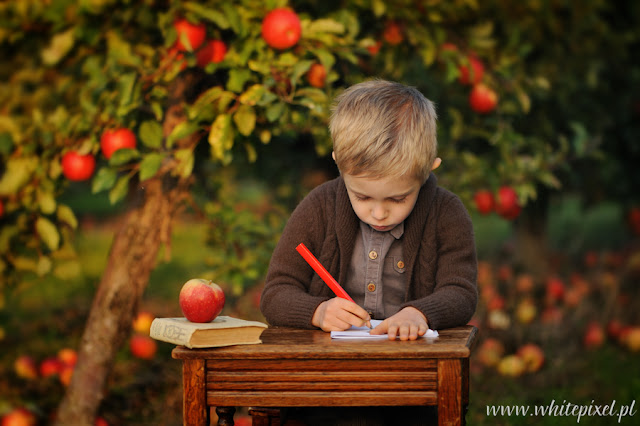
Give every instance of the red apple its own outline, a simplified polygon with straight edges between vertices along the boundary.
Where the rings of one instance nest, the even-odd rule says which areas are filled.
[[[526,368],[525,363],[522,358],[514,354],[505,357],[501,359],[497,366],[497,369],[500,375],[511,377],[517,377],[521,375],[525,372]]]
[[[35,426],[37,422],[36,416],[30,411],[23,407],[14,409],[2,417],[2,421],[0,424],[2,426]]]
[[[323,88],[325,85],[327,73],[325,68],[322,64],[318,63],[314,63],[310,68],[306,76],[308,81],[311,86],[319,88]]]
[[[517,194],[513,188],[509,186],[503,186],[498,189],[496,200],[495,211],[502,217],[509,220],[515,219],[521,213],[521,208],[518,202],[518,198]]]
[[[117,128],[115,129],[107,130],[103,132],[100,142],[102,152],[106,159],[110,159],[114,152],[120,149],[127,148],[132,149],[136,149],[136,136],[129,128]]]
[[[475,193],[474,197],[474,201],[477,209],[480,213],[485,215],[490,213],[494,208],[495,204],[495,200],[492,192],[488,190],[480,190]]]
[[[555,276],[552,276],[547,279],[546,286],[546,298],[547,302],[552,303],[560,301],[564,299],[566,291],[566,287],[563,281],[559,278]]]
[[[371,55],[374,56],[378,54],[381,48],[382,44],[382,42],[381,41],[377,41],[375,44],[367,46],[366,48]]]
[[[90,154],[82,155],[74,151],[69,151],[63,155],[61,163],[63,175],[69,180],[74,181],[83,181],[89,179],[93,174],[96,164],[95,158]]]
[[[480,60],[473,56],[469,56],[468,61],[469,65],[464,64],[459,66],[459,82],[464,85],[475,85],[481,82],[484,72],[484,66]]]
[[[1,199],[0,202],[0,219],[3,216],[4,212],[4,204]]]
[[[94,426],[109,426],[108,422],[103,418],[101,417],[97,417],[95,420]]]
[[[594,321],[588,324],[583,338],[583,343],[586,348],[591,349],[601,347],[605,340],[605,332],[602,326],[598,322]]]
[[[17,376],[26,379],[30,380],[38,378],[38,370],[37,365],[34,359],[27,355],[22,355],[15,359],[14,366],[14,370]]]
[[[59,375],[62,369],[63,365],[61,361],[56,357],[48,357],[43,360],[40,364],[39,369],[40,375],[44,378],[51,377],[49,376]]]
[[[71,348],[64,348],[58,351],[57,357],[64,365],[74,367],[77,362],[78,355],[77,351]]]
[[[500,310],[504,309],[505,305],[505,299],[501,295],[497,294],[492,297],[491,297],[487,303],[487,310],[490,311]]]
[[[140,334],[149,335],[151,325],[155,317],[149,312],[143,311],[138,313],[134,319],[133,324],[133,330]]]
[[[194,24],[185,19],[178,19],[174,21],[174,25],[177,35],[175,46],[181,51],[194,51],[200,47],[206,38],[206,28],[204,24]],[[187,41],[188,45],[183,42]]]
[[[217,63],[222,62],[227,52],[227,46],[223,41],[219,40],[209,40],[196,54],[197,62],[198,66],[203,68],[210,63]]]
[[[204,323],[213,321],[219,315],[223,308],[225,303],[225,295],[222,289],[216,284],[209,280],[199,279],[191,279],[184,284],[179,295],[179,302],[182,312],[187,320],[198,323]]]
[[[404,41],[404,36],[402,28],[396,21],[387,21],[387,22],[383,31],[383,39],[391,45],[398,45]]]
[[[498,102],[498,95],[494,90],[482,83],[478,83],[473,86],[469,96],[469,104],[474,111],[480,114],[486,114],[491,112],[495,109]]]
[[[300,39],[302,30],[300,20],[297,14],[292,10],[288,8],[276,8],[268,13],[263,20],[261,30],[262,37],[270,47],[281,50],[289,48],[295,45]]]
[[[520,273],[516,278],[515,282],[517,291],[523,293],[529,293],[534,289],[535,285],[535,281],[532,275],[528,273]]]
[[[151,359],[154,357],[157,350],[157,344],[155,340],[148,336],[136,334],[130,338],[129,345],[131,352],[135,357],[143,359]]]
[[[545,356],[543,350],[537,345],[533,343],[529,343],[522,346],[518,349],[516,354],[523,360],[525,366],[526,372],[535,372],[539,370],[542,366],[545,360]]]

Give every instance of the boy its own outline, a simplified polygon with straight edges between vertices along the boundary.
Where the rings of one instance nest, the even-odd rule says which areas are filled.
[[[338,97],[330,122],[334,158],[341,176],[316,188],[295,208],[272,256],[261,301],[261,311],[271,325],[303,328],[319,328],[325,331],[342,330],[366,324],[373,318],[385,320],[371,334],[388,334],[389,339],[415,340],[430,328],[437,330],[466,324],[474,313],[477,301],[476,273],[477,265],[472,223],[466,210],[457,196],[438,186],[436,177],[430,172],[442,163],[437,157],[436,114],[433,105],[416,89],[392,82],[373,80],[352,86]],[[337,297],[294,249],[303,242],[353,299],[355,303]]]

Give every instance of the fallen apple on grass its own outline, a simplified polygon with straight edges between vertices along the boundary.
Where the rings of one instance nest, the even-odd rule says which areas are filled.
[[[188,321],[198,323],[204,323],[213,321],[219,315],[223,308],[225,303],[225,295],[220,286],[210,280],[200,279],[191,279],[184,284],[179,295],[179,303],[183,314]]]

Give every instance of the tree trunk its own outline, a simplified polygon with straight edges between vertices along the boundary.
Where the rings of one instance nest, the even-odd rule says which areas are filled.
[[[191,179],[179,179],[172,177],[170,171],[176,165],[169,156],[156,176],[141,183],[134,198],[134,204],[114,238],[107,265],[94,298],[78,352],[78,360],[70,384],[58,410],[56,425],[93,425],[98,407],[104,396],[106,385],[116,354],[131,331],[133,318],[137,310],[151,273],[156,264],[159,249],[162,243],[169,244],[173,220],[188,196]],[[187,78],[176,80],[163,124],[164,137],[168,136],[175,127],[185,119],[183,107],[186,93],[192,86],[194,80]],[[194,149],[200,135],[194,134],[176,143],[179,148]]]

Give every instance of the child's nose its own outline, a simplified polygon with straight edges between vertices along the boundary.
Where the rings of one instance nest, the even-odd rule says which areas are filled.
[[[379,220],[384,220],[387,216],[387,211],[385,207],[381,204],[376,204],[372,209],[371,214],[374,219]]]

